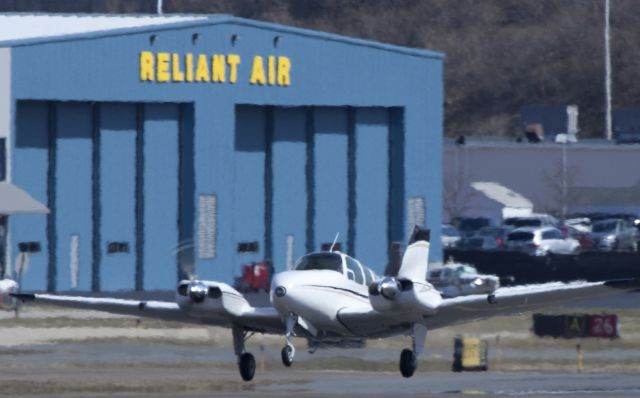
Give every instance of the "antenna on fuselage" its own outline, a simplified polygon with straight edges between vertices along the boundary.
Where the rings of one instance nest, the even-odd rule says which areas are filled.
[[[334,247],[336,244],[339,237],[339,232],[337,232],[335,237],[329,250],[331,252],[333,252]]]

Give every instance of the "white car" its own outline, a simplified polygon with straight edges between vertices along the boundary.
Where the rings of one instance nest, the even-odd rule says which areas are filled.
[[[443,224],[441,231],[441,240],[443,248],[452,248],[456,247],[458,243],[461,239],[461,234],[456,228],[452,226],[447,224]]]
[[[580,245],[578,241],[568,236],[564,236],[559,229],[551,227],[523,227],[514,230],[508,234],[506,242],[507,250],[525,253],[534,256],[546,256],[549,254],[563,254],[567,255],[578,254],[580,251]]]
[[[429,269],[427,279],[434,287],[440,291],[443,297],[454,297],[475,294],[492,294],[500,285],[498,276],[479,274],[475,267],[468,264],[454,263],[448,263],[443,266]]]

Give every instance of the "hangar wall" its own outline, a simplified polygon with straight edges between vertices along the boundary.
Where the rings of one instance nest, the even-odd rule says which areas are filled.
[[[199,277],[230,282],[242,263],[270,258],[278,271],[285,268],[299,256],[332,241],[338,231],[342,247],[381,274],[386,264],[389,242],[406,240],[411,223],[426,224],[435,231],[432,258],[438,260],[441,199],[442,57],[437,54],[227,17],[194,24],[38,42],[17,43],[13,49],[12,97],[15,105],[13,180],[54,211],[49,217],[25,216],[11,222],[13,247],[22,242],[42,242],[41,251],[33,254],[25,288],[55,290],[173,289],[178,274],[195,273]],[[238,60],[234,77],[229,63],[220,82],[196,82],[197,68],[189,69],[188,62],[210,53]],[[290,62],[290,80],[281,85],[276,74],[272,83],[269,62],[285,56]],[[156,62],[178,62],[179,70],[167,66],[167,81],[158,81],[160,71],[154,69],[149,77],[142,64],[148,55]],[[254,82],[256,59],[264,61],[264,82]]]

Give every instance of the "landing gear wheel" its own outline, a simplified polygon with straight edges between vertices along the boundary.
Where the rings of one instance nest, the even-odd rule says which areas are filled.
[[[241,377],[245,381],[251,381],[254,377],[256,366],[254,356],[250,353],[242,353],[239,358],[238,365]]]
[[[408,349],[404,349],[401,353],[400,360],[400,370],[403,377],[407,378],[411,377],[414,373],[417,367],[417,361],[416,356],[412,350]]]
[[[494,294],[490,294],[487,296],[487,300],[489,304],[495,304],[497,303],[497,299]]]
[[[282,349],[281,354],[282,362],[284,366],[289,367],[292,365],[294,357],[294,350],[292,346],[288,345],[287,345]]]

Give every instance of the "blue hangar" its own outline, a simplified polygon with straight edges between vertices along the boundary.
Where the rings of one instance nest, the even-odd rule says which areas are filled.
[[[5,227],[2,254],[3,270],[8,276],[27,261],[21,285],[28,290],[68,291],[173,290],[178,278],[194,272],[198,277],[231,282],[243,263],[271,259],[277,271],[291,266],[299,256],[331,244],[336,234],[341,248],[381,274],[387,265],[393,242],[404,241],[415,223],[433,229],[432,259],[439,260],[442,199],[443,58],[441,54],[227,16],[117,16],[0,14],[0,145],[3,183],[24,191],[51,211],[47,214],[17,214],[7,211],[0,217]]]

